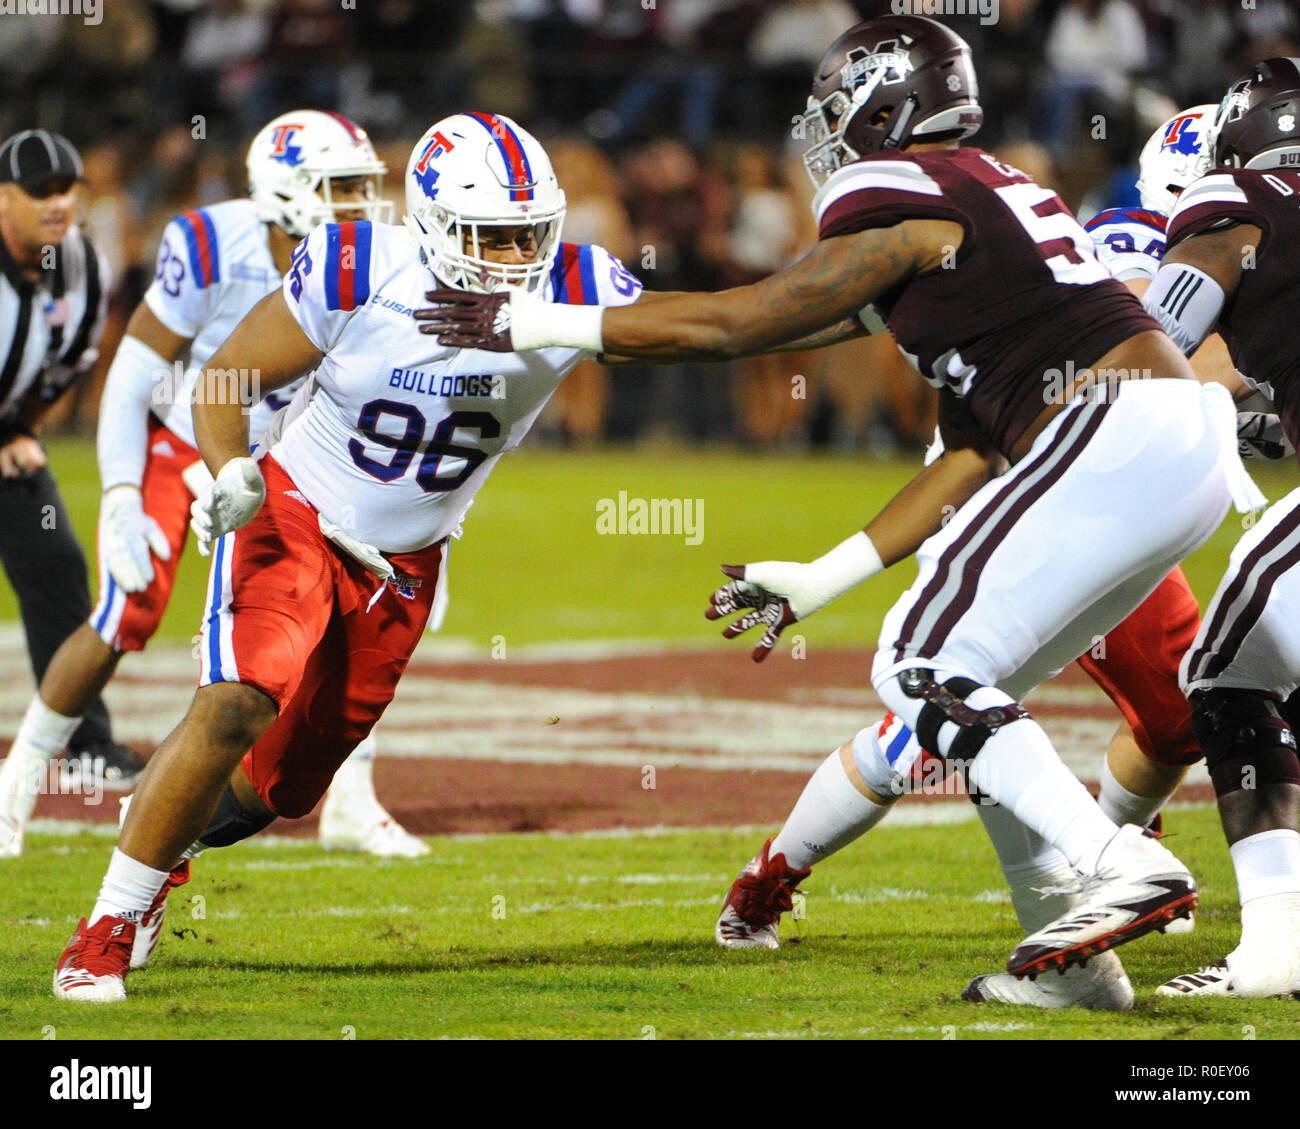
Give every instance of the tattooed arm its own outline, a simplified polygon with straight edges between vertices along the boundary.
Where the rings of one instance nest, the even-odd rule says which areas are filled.
[[[825,345],[841,338],[826,331],[841,331],[858,310],[910,276],[939,266],[944,254],[964,238],[960,225],[946,220],[912,219],[896,225],[823,240],[794,265],[751,285],[716,293],[681,293],[640,305],[604,309],[601,332],[607,353],[663,363],[691,360],[725,360],[795,343],[801,348],[814,347],[806,338]]]
[[[868,332],[855,313],[828,327],[792,341],[787,342],[765,349],[765,353],[787,352],[813,350],[835,345],[854,338],[868,335]]]

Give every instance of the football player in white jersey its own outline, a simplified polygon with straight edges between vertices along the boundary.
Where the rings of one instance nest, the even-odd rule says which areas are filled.
[[[339,114],[300,109],[275,118],[256,135],[247,154],[250,198],[232,200],[179,214],[167,226],[159,249],[155,279],[132,317],[108,375],[100,413],[98,456],[103,493],[99,533],[100,597],[90,617],[57,651],[19,729],[4,771],[18,774],[58,753],[90,703],[108,682],[125,652],[142,650],[157,628],[170,597],[194,494],[207,476],[195,445],[190,400],[198,372],[248,311],[281,281],[296,242],[322,221],[378,218],[388,206],[378,199],[384,169],[364,131]],[[326,845],[411,857],[428,852],[427,845],[401,828],[376,800],[371,777],[375,743],[367,738],[339,777],[322,812],[321,835]],[[30,789],[0,790],[0,857],[21,854],[23,826],[37,799]],[[291,388],[259,402],[254,388],[249,401],[251,439],[256,442]]]
[[[217,477],[193,507],[195,531],[211,544],[213,560],[202,636],[200,685],[188,714],[155,754],[133,801],[95,906],[81,924],[54,974],[58,997],[96,1002],[124,999],[127,968],[141,964],[153,942],[169,885],[195,851],[246,839],[277,815],[298,816],[314,807],[338,767],[387,706],[430,612],[447,542],[498,459],[520,442],[565,374],[588,354],[570,347],[511,355],[438,346],[410,315],[434,281],[466,290],[490,290],[508,282],[555,304],[628,304],[639,296],[642,286],[606,250],[559,242],[566,203],[542,146],[508,118],[480,113],[455,115],[432,126],[413,150],[406,173],[407,229],[367,221],[322,224],[296,247],[282,289],[260,301],[209,361],[194,394],[197,446]],[[269,449],[248,457],[248,421],[239,409],[241,379],[258,369],[263,390],[273,392],[315,370]]]

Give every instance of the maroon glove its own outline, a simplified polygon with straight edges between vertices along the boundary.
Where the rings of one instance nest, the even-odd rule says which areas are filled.
[[[479,293],[443,288],[426,292],[426,298],[435,306],[416,309],[413,314],[421,333],[437,336],[439,344],[463,348],[474,348],[498,352],[513,352],[508,313],[508,292]]]
[[[734,580],[713,592],[710,599],[711,605],[705,612],[706,618],[716,620],[745,608],[755,608],[725,627],[722,633],[725,638],[732,639],[759,624],[766,624],[767,629],[751,656],[754,662],[762,662],[772,650],[783,630],[798,619],[785,598],[769,592],[757,584],[745,580],[745,566],[723,566],[722,571]]]

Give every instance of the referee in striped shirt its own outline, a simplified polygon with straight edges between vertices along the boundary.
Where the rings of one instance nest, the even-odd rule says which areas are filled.
[[[58,646],[89,616],[91,608],[86,563],[36,432],[39,421],[61,394],[93,365],[107,313],[108,263],[73,222],[83,168],[79,154],[65,137],[43,130],[24,130],[0,144],[0,561],[18,596],[31,663],[38,684]],[[98,772],[109,787],[129,786],[142,766],[134,754],[112,741],[109,716],[98,699],[69,742],[69,755]]]

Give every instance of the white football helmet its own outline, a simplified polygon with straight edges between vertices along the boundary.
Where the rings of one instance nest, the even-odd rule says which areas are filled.
[[[304,237],[321,222],[338,222],[339,213],[361,211],[365,219],[390,223],[393,205],[381,199],[382,179],[387,167],[378,158],[365,131],[342,115],[325,111],[299,110],[277,116],[256,135],[247,154],[249,192],[261,220],[277,224],[293,237]],[[331,185],[333,178],[370,177],[365,200],[333,200]]]
[[[1181,111],[1158,127],[1145,144],[1139,158],[1139,176],[1136,184],[1144,208],[1168,216],[1175,210],[1178,194],[1191,183],[1209,171],[1212,163],[1211,148],[1207,141],[1218,107],[1213,105],[1199,105]]]
[[[536,139],[507,117],[486,113],[463,113],[435,122],[414,147],[406,169],[405,190],[407,213],[403,220],[421,248],[426,264],[443,284],[468,291],[487,292],[507,284],[549,296],[544,286],[559,248],[566,203],[545,150]],[[484,243],[502,245],[492,238],[491,228],[514,229],[517,246],[521,228],[526,228],[533,257],[526,263],[499,263],[483,257]]]

